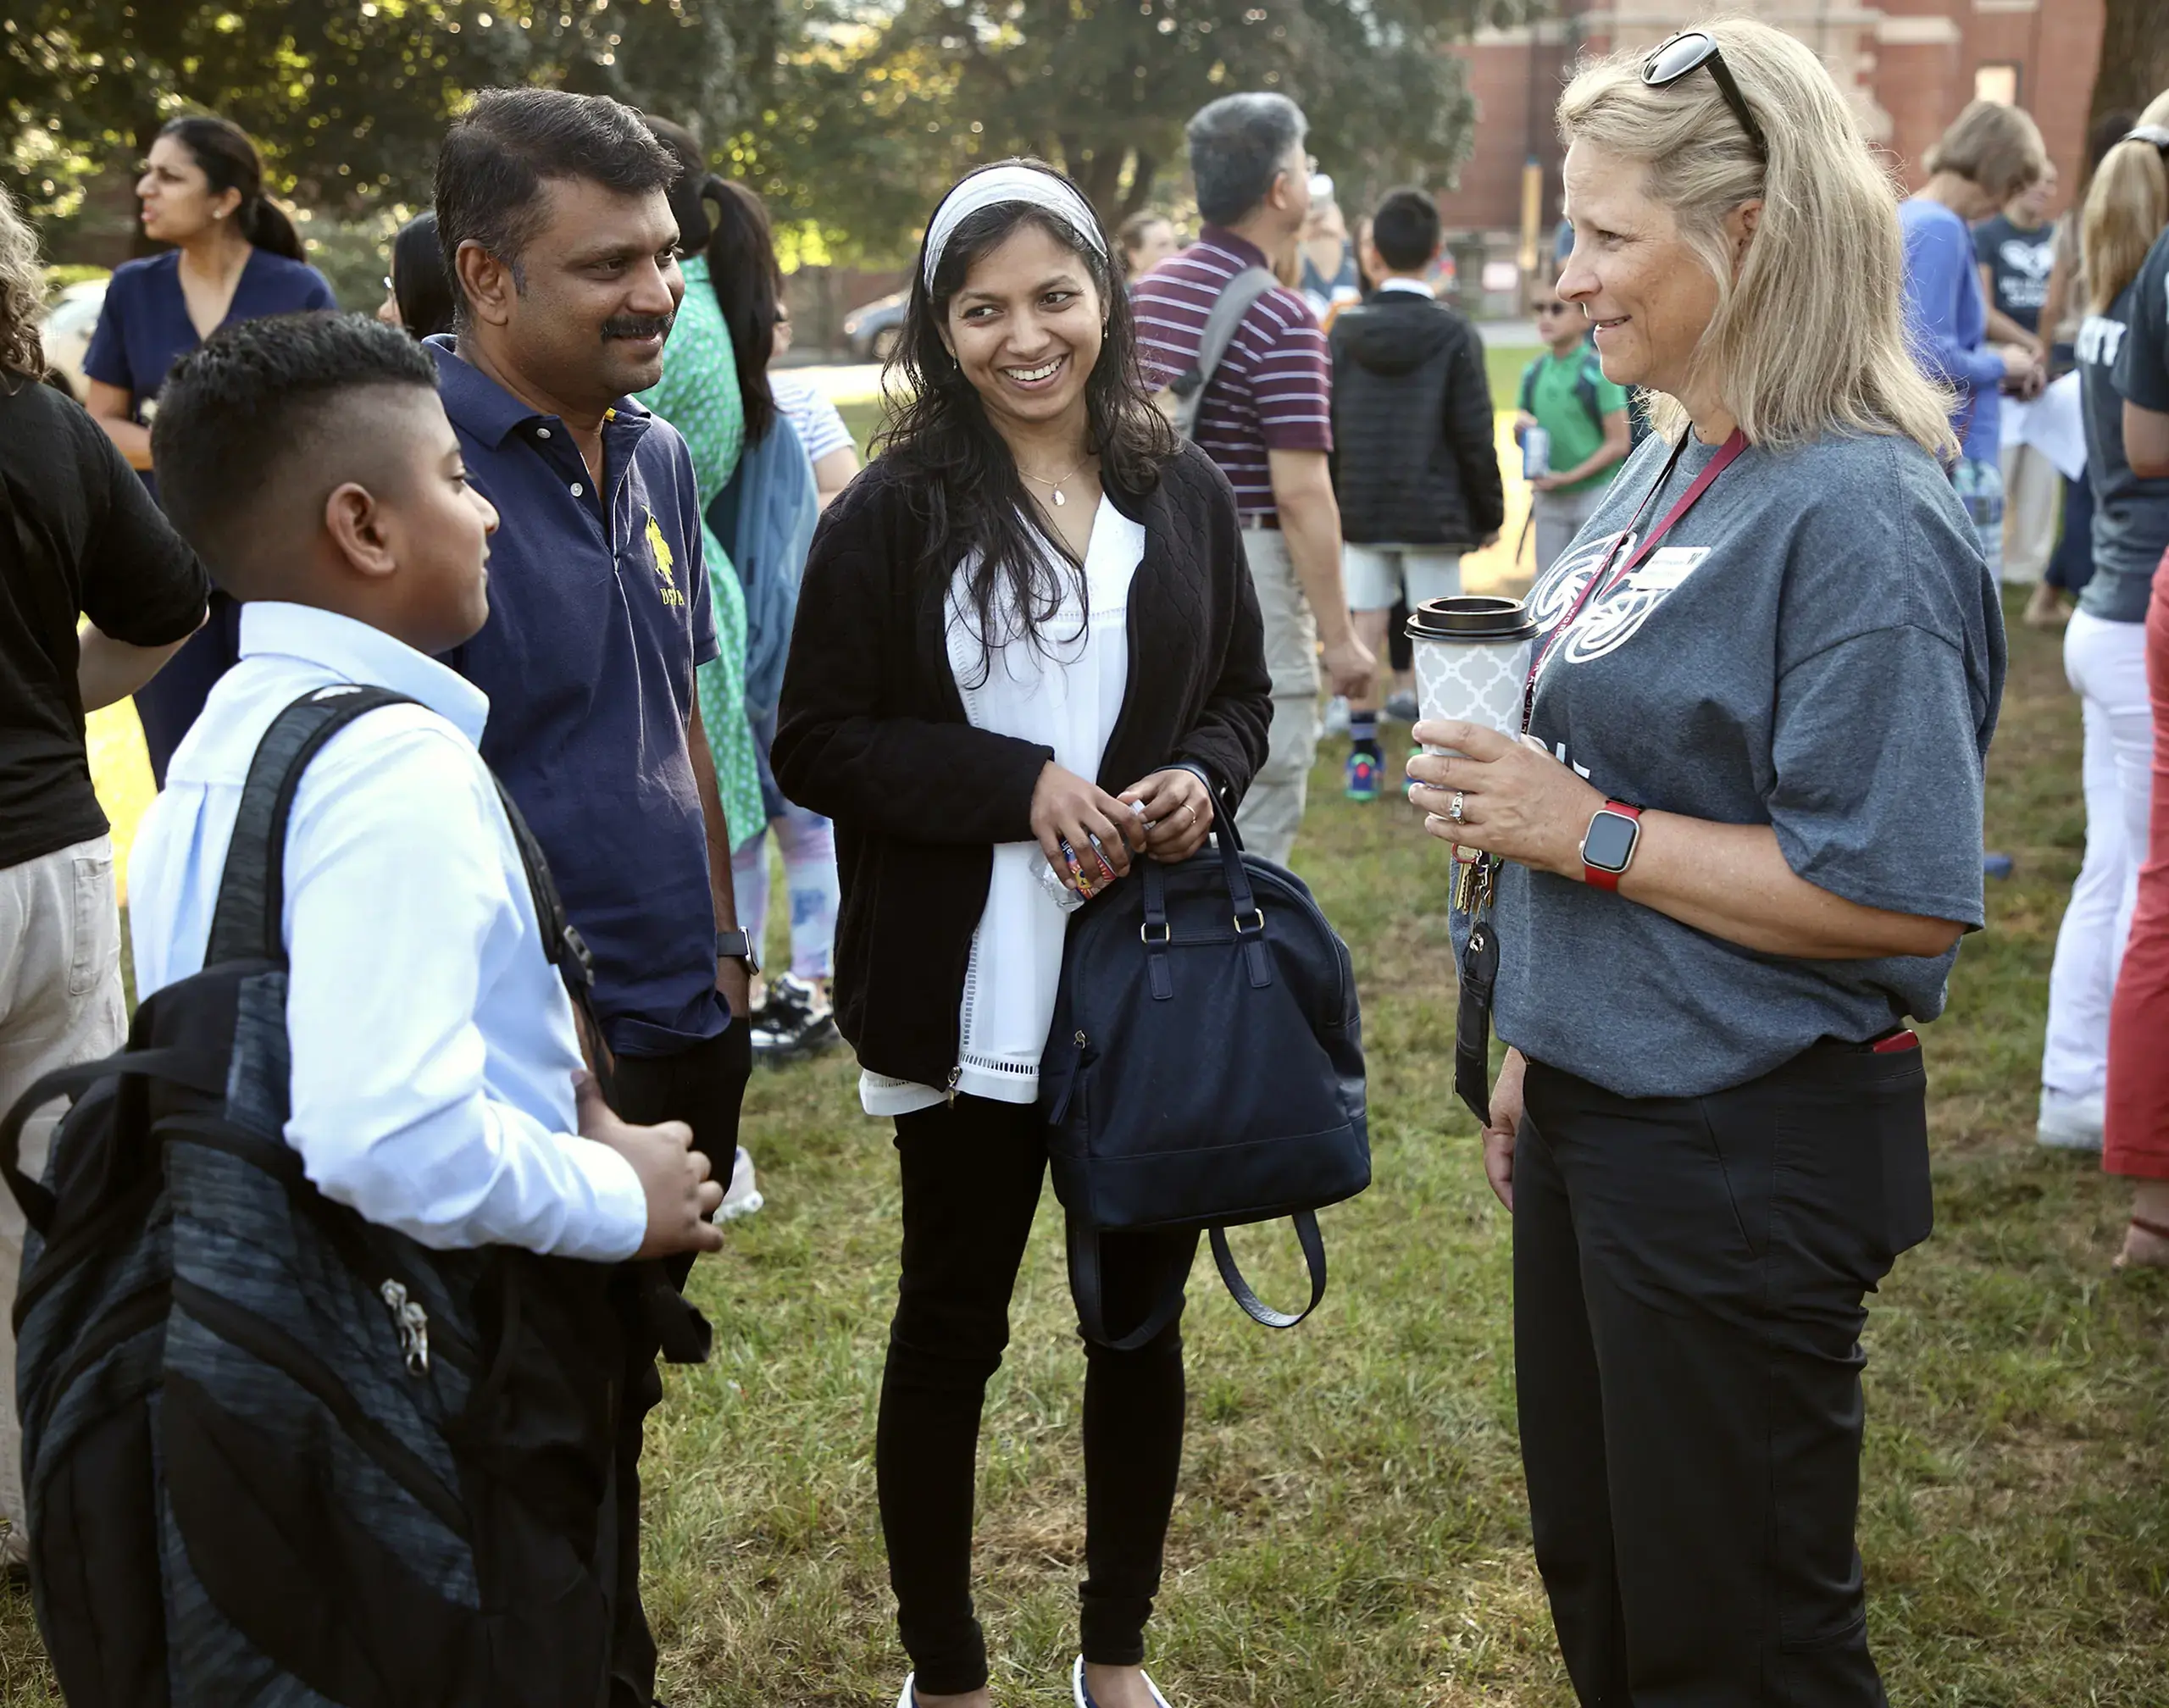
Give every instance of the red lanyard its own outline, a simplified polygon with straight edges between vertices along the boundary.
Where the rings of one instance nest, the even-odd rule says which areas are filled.
[[[1652,500],[1669,481],[1684,453],[1689,439],[1684,432],[1660,476],[1635,510],[1627,529],[1616,539],[1604,560],[1565,614],[1535,652],[1524,687],[1521,733],[1527,735],[1532,721],[1537,682],[1550,653],[1594,600],[1608,595],[1630,577],[1675,524],[1683,518],[1727,468],[1748,447],[1743,431],[1736,428],[1656,528],[1639,545],[1614,576],[1611,572],[1621,546],[1632,533]]]

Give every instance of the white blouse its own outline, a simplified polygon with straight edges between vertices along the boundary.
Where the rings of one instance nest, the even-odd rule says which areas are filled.
[[[1086,598],[1081,609],[1072,574],[1062,607],[1042,626],[1038,644],[1023,636],[1013,607],[1005,613],[996,645],[983,647],[968,586],[976,557],[960,565],[951,587],[946,635],[949,659],[970,724],[1053,748],[1057,764],[1082,777],[1095,778],[1122,705],[1129,675],[1127,614],[1130,584],[1144,554],[1144,525],[1123,515],[1102,496],[1083,563]],[[955,1090],[996,1101],[1026,1105],[1036,1100],[1038,1072],[1056,1001],[1068,917],[1040,880],[1046,857],[1035,840],[996,846],[987,900],[974,934],[960,1008],[960,1050]],[[868,1115],[892,1116],[933,1106],[947,1095],[943,1090],[862,1071],[861,1102]]]

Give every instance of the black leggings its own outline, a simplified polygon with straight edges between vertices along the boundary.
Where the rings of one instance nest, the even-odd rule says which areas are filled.
[[[988,1681],[985,1640],[974,1611],[969,1579],[977,1448],[985,1389],[1008,1342],[1008,1306],[1041,1190],[1046,1158],[1037,1108],[959,1095],[954,1102],[896,1117],[903,1220],[901,1277],[881,1395],[876,1452],[879,1503],[901,1638],[924,1692],[946,1695],[978,1689]],[[1140,1665],[1179,1470],[1185,1390],[1179,1318],[1140,1350],[1121,1354],[1088,1342],[1083,1433],[1086,1483],[1086,1580],[1081,1587],[1082,1655],[1096,1665]],[[1101,1250],[1109,1332],[1119,1337],[1188,1274],[1195,1234],[1109,1236]]]

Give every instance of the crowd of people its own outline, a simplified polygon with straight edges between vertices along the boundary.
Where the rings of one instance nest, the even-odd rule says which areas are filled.
[[[1285,95],[1228,94],[1189,121],[1197,237],[1149,212],[1111,233],[1073,182],[1036,160],[978,169],[928,211],[872,463],[787,352],[785,286],[760,198],[711,170],[696,127],[562,91],[482,91],[442,140],[431,208],[397,234],[375,315],[339,314],[237,126],[196,114],[161,130],[137,186],[145,235],[171,247],[115,272],[87,360],[88,409],[43,385],[35,236],[0,197],[0,459],[14,557],[0,624],[0,1114],[48,1071],[110,1056],[127,1041],[112,848],[85,757],[84,714],[134,694],[158,787],[128,871],[137,1000],[171,1014],[214,967],[230,853],[258,829],[251,771],[290,709],[365,685],[400,697],[341,726],[289,793],[273,907],[290,1072],[277,1128],[321,1195],[427,1251],[527,1253],[543,1308],[508,1328],[490,1384],[547,1378],[575,1399],[527,1522],[552,1552],[552,1701],[652,1702],[657,1653],[640,1599],[640,1454],[658,1360],[705,1347],[685,1278],[763,1198],[738,1119],[752,1062],[850,1045],[863,1113],[893,1123],[901,1189],[901,1273],[872,1450],[907,1676],[899,1708],[985,1708],[990,1658],[971,1593],[976,1445],[1049,1155],[1039,1086],[1072,910],[1154,862],[1187,862],[1232,823],[1251,855],[1284,864],[1298,842],[1329,694],[1346,717],[1348,795],[1407,794],[1448,873],[1481,856],[1496,896],[1453,913],[1458,956],[1491,932],[1501,1068],[1481,1133],[1485,1175],[1513,1221],[1516,1381],[1537,1561],[1579,1699],[1880,1703],[1855,1535],[1865,1297],[1930,1225],[1923,1051],[1963,934],[1984,925],[1982,805],[2005,663],[2000,578],[2039,580],[2028,620],[2059,623],[2084,724],[2087,846],[2053,967],[2038,1133],[2138,1182],[2122,1262],[2169,1263],[2169,95],[2105,133],[2062,219],[2039,130],[2016,108],[1968,106],[1902,203],[1826,67],[1780,30],[1733,21],[1579,67],[1559,104],[1570,231],[1512,408],[1532,504],[1534,645],[1516,729],[1417,718],[1391,663],[1406,612],[1462,593],[1462,557],[1500,537],[1506,506],[1481,338],[1451,307],[1435,197],[1395,189],[1351,229]],[[1143,1661],[1184,1449],[1185,1228],[1105,1238],[1106,1339],[1087,1338],[1078,1708],[1167,1708]],[[10,1383],[0,1383],[0,1549],[43,1574],[87,1569],[55,1526]],[[772,835],[785,874],[791,968],[763,977]],[[23,1130],[23,1175],[64,1180],[58,1101]],[[0,1305],[42,1246],[0,1201]],[[292,1610],[311,1587],[224,1580],[214,1602]],[[2083,467],[2051,448],[2056,385],[2083,419]],[[1390,777],[1381,724],[1397,713],[1424,749]],[[539,1544],[494,1565],[499,1586],[540,1581]]]

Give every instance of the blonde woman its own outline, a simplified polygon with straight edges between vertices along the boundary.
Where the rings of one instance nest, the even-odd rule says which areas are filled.
[[[2116,593],[2124,607],[2144,584],[2147,602],[2143,625],[2155,773],[2169,763],[2169,579],[2158,567],[2169,560],[2169,92],[2149,107],[2133,134],[2106,155],[2086,205],[2083,230],[2093,305],[2079,346],[2091,358],[2083,371],[2092,471],[2100,497],[2095,529],[2115,535],[2104,567],[2131,584]],[[2104,1168],[2135,1180],[2133,1211],[2117,1264],[2169,1267],[2169,1062],[2160,1045],[2169,1022],[2169,788],[2152,790],[2148,834],[2128,848],[2137,870],[2135,901],[2108,1028]],[[2147,550],[2159,553],[2150,576],[2138,569]]]
[[[1936,1016],[1960,937],[1981,923],[1983,762],[2004,678],[1997,591],[1939,459],[1955,452],[1946,402],[1909,359],[1900,310],[1901,240],[1894,192],[1844,97],[1811,51],[1766,25],[1725,22],[1582,70],[1559,108],[1573,248],[1559,289],[1592,322],[1606,377],[1656,394],[1656,430],[1530,599],[1540,626],[1523,741],[1455,722],[1420,724],[1417,738],[1467,755],[1410,762],[1428,830],[1505,860],[1491,927],[1501,946],[1495,1019],[1509,1050],[1483,1135],[1488,1176],[1513,1216],[1517,1393],[1535,1546],[1568,1669],[1583,1702],[1880,1704],[1856,1550],[1863,1297],[1930,1226],[1923,1058],[1906,1018]]]
[[[2083,777],[2087,829],[2084,857],[2061,925],[2051,971],[2037,1138],[2049,1146],[2095,1151],[2103,1145],[2111,1050],[2111,1008],[2133,919],[2149,843],[2155,732],[2147,674],[2147,622],[2155,572],[2169,542],[2169,480],[2141,478],[2127,457],[2116,371],[2132,321],[2147,312],[2138,280],[2150,247],[2168,219],[2161,156],[2150,142],[2134,140],[2112,147],[2095,172],[2081,216],[2081,241],[2089,295],[2076,348],[2087,441],[2094,570],[2064,635],[2066,677],[2082,702],[2084,738]],[[2169,99],[2148,110],[2169,121]]]

